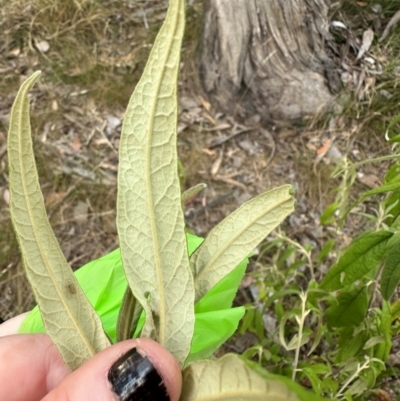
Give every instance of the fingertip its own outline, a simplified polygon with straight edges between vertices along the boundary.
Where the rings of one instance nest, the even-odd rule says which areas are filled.
[[[149,339],[137,339],[137,343],[139,348],[143,349],[153,364],[164,380],[171,396],[171,401],[178,401],[181,393],[182,383],[182,376],[180,367],[177,361],[170,352],[169,352],[157,342]]]
[[[80,368],[71,374],[45,398],[46,401],[73,400],[77,399],[82,400],[114,401],[117,399],[121,401],[178,401],[181,393],[182,379],[180,368],[174,357],[160,345],[150,339],[137,339],[124,341],[107,348],[92,358]]]

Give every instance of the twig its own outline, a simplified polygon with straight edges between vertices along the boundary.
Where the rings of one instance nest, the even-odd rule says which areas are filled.
[[[199,209],[188,214],[185,219],[187,223],[198,217],[207,211],[207,210],[212,208],[218,205],[223,203],[233,195],[231,191],[230,193],[224,195],[216,199],[204,206]]]
[[[261,130],[262,135],[270,141],[271,145],[271,152],[266,162],[266,165],[265,165],[267,168],[274,157],[276,152],[276,143],[273,137],[269,131],[265,129],[261,129],[260,132]]]
[[[245,133],[256,129],[259,127],[249,127],[251,128],[246,128],[233,133],[227,137],[221,138],[215,138],[208,147],[210,149],[219,146],[237,136],[243,133]]]
[[[379,42],[381,42],[388,36],[390,29],[396,25],[400,20],[400,10],[397,12],[396,12],[387,25],[382,35],[379,40]]]

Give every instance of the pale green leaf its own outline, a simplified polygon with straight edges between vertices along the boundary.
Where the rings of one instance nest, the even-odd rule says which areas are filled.
[[[143,336],[153,338],[170,350],[182,366],[189,352],[194,328],[194,286],[188,260],[177,165],[176,139],[177,105],[176,95],[181,43],[184,29],[184,0],[171,0],[166,19],[156,39],[144,72],[130,100],[125,117],[121,136],[118,180],[117,223],[123,263],[129,284],[135,297],[145,309],[146,321],[142,331]]]
[[[28,91],[39,77],[40,72],[36,72],[24,82],[18,93],[12,109],[8,139],[8,150],[10,181],[10,211],[23,259],[25,271],[40,309],[47,332],[55,343],[67,365],[72,369],[76,369],[96,353],[108,346],[109,342],[103,330],[100,320],[81,289],[70,267],[66,261],[52,230],[47,217],[43,198],[38,179],[32,145],[29,115]]]
[[[248,359],[247,359],[242,356],[238,357],[248,366],[262,377],[265,379],[270,380],[278,381],[287,387],[288,391],[295,394],[298,400],[303,401],[326,401],[328,400],[317,395],[310,391],[308,391],[302,386],[296,383],[289,378],[284,376],[276,375],[272,374],[263,368],[257,363]],[[275,400],[280,401],[280,397]]]
[[[207,187],[208,186],[204,183],[200,183],[195,186],[188,189],[182,193],[181,199],[182,203],[184,203],[191,198],[196,195]]]
[[[275,228],[294,210],[293,189],[289,184],[264,193],[245,203],[216,226],[208,235],[204,242],[193,254],[190,259],[191,268],[195,278],[196,302],[204,295],[239,263]]]
[[[382,309],[380,319],[380,323],[379,330],[383,338],[383,342],[378,346],[375,352],[374,357],[379,359],[384,362],[386,362],[392,348],[392,319],[391,306],[388,302],[384,300],[382,304]]]
[[[279,380],[267,379],[263,378],[250,368],[236,356],[229,354],[216,361],[201,361],[190,364],[183,372],[183,389],[180,401],[212,401],[216,400],[221,401],[253,401],[257,400],[262,401],[300,401],[295,393],[288,389],[288,387]]]

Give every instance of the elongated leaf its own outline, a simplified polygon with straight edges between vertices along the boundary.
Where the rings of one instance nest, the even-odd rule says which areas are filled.
[[[257,363],[253,361],[246,359],[242,356],[238,357],[248,366],[262,377],[268,380],[278,380],[283,384],[292,392],[297,396],[300,401],[326,401],[328,400],[317,395],[310,391],[305,390],[302,386],[296,383],[287,377],[272,374],[263,368]],[[276,398],[277,401],[282,399]]]
[[[243,307],[230,309],[232,298],[240,282],[239,278],[243,268],[242,264],[215,286],[211,292],[202,298],[198,313],[196,313],[195,330],[191,347],[191,353],[189,357],[191,361],[207,358],[225,341],[234,333],[243,314]],[[116,332],[117,316],[121,306],[121,301],[127,286],[127,283],[121,261],[120,250],[118,249],[98,259],[90,262],[75,272],[76,278],[91,303],[102,320],[104,329],[112,341],[116,342]],[[19,333],[40,333],[45,331],[38,308],[36,306],[22,322]],[[189,254],[199,247],[203,239],[187,233],[187,245]],[[229,292],[228,287],[233,285],[237,283],[235,288],[231,287]],[[221,293],[218,298],[218,289]]]
[[[122,301],[120,310],[118,316],[116,332],[116,336],[117,342],[123,341],[132,338],[135,332],[141,315],[143,311],[143,307],[138,303],[131,290],[129,286],[127,286]]]
[[[379,231],[377,232],[366,232],[354,240],[348,247],[337,263],[329,269],[321,283],[320,288],[330,291],[334,291],[343,288],[343,286],[353,283],[366,275],[372,270],[378,267],[385,255],[387,242],[394,233],[387,231]]]
[[[300,401],[295,393],[288,389],[286,385],[277,380],[264,379],[249,367],[235,355],[227,355],[216,361],[203,361],[190,364],[183,372],[183,389],[180,401],[206,401],[210,400],[227,401],[253,401],[257,400],[264,401]]]
[[[366,287],[360,287],[349,290],[345,290],[340,293],[337,300],[339,304],[331,305],[326,311],[326,317],[329,327],[338,327],[355,326],[361,324],[367,314],[368,306],[368,299]]]
[[[8,142],[8,150],[10,177],[10,210],[13,223],[22,254],[25,270],[41,312],[46,329],[59,350],[65,362],[71,369],[75,369],[95,354],[108,346],[109,342],[102,328],[100,320],[81,289],[70,267],[66,261],[48,221],[36,170],[31,137],[29,117],[29,102],[27,96],[28,91],[39,77],[41,72],[37,72],[24,82],[18,93],[12,109]]]
[[[380,286],[381,294],[385,300],[389,301],[400,282],[400,234],[396,233],[389,242],[388,245],[390,248],[388,252],[385,265],[382,271],[381,281]],[[397,241],[390,241],[394,239]]]
[[[245,259],[228,274],[222,279],[202,298],[195,304],[195,313],[201,313],[220,310],[226,310],[230,308],[232,304],[245,273],[248,263],[248,259]]]
[[[118,179],[117,223],[123,263],[129,284],[135,297],[143,307],[146,313],[146,322],[142,332],[142,336],[154,338],[172,352],[182,365],[189,352],[194,328],[194,286],[188,260],[177,166],[176,136],[177,106],[176,93],[181,44],[184,26],[184,0],[171,0],[166,20],[157,37],[144,72],[130,100],[123,125],[120,147],[120,159]]]
[[[388,192],[400,189],[400,179],[398,179],[392,181],[388,183],[386,183],[378,187],[365,192],[361,195],[362,200],[364,200],[369,197],[374,195]]]
[[[379,359],[384,362],[386,362],[389,356],[390,352],[392,348],[392,334],[391,330],[392,324],[392,317],[391,308],[389,302],[384,300],[382,305],[382,309],[380,318],[381,320],[379,328],[382,338],[383,336],[383,341],[377,346],[374,357]]]
[[[182,203],[184,203],[191,198],[196,195],[207,187],[207,185],[203,183],[200,183],[195,186],[188,189],[182,193],[181,199]]]
[[[400,189],[400,179],[397,179],[390,182],[384,184],[376,188],[367,191],[361,194],[361,196],[350,206],[349,211],[362,202],[374,195],[385,193],[393,191]]]
[[[234,268],[240,262],[275,228],[294,210],[293,189],[289,184],[267,192],[245,203],[216,226],[208,235],[204,242],[194,253],[189,260],[195,279],[196,302]]]

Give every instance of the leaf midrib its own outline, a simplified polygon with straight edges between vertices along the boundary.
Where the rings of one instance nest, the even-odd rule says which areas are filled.
[[[145,169],[147,190],[149,195],[148,212],[149,212],[151,229],[152,234],[156,268],[158,289],[159,305],[160,309],[159,313],[160,321],[159,334],[160,343],[163,344],[164,342],[166,319],[165,313],[166,309],[165,300],[164,279],[162,270],[162,266],[159,249],[158,233],[156,225],[155,211],[151,177],[152,173],[151,162],[151,155],[155,112],[158,104],[158,96],[166,67],[167,62],[169,58],[171,49],[175,40],[176,31],[178,27],[177,20],[179,19],[180,11],[180,5],[182,0],[178,0],[174,24],[174,34],[169,37],[170,41],[168,45],[168,49],[162,64],[161,74],[159,75],[160,79],[156,83],[156,88],[154,98],[155,99],[151,108],[151,112],[148,127],[149,136],[148,145],[146,151],[146,164]]]
[[[87,338],[82,331],[80,326],[76,323],[70,310],[69,304],[66,300],[62,291],[57,284],[55,277],[44,256],[44,252],[42,248],[41,243],[38,239],[40,236],[38,235],[36,226],[34,221],[31,204],[29,200],[30,196],[25,196],[27,193],[27,185],[24,172],[22,157],[18,158],[19,163],[21,182],[25,201],[35,241],[39,250],[40,256],[50,278],[58,294],[66,312],[69,316],[71,321],[91,354],[94,355],[95,351]],[[22,124],[23,116],[25,113],[25,108],[30,105],[25,101],[30,86],[27,86],[26,90],[22,94],[21,98],[22,102],[22,107],[18,117],[18,145],[19,155],[22,155]]]
[[[248,224],[238,233],[231,237],[231,241],[227,242],[223,247],[219,248],[217,253],[212,256],[209,261],[197,275],[196,274],[195,280],[196,282],[201,280],[202,275],[208,271],[209,267],[214,265],[215,261],[221,257],[221,256],[232,243],[236,241],[236,240],[243,232],[249,230],[247,229],[255,223],[255,222],[263,217],[274,209],[291,200],[290,194],[289,198],[279,203],[272,206],[268,209],[257,215],[254,219],[250,220]]]

